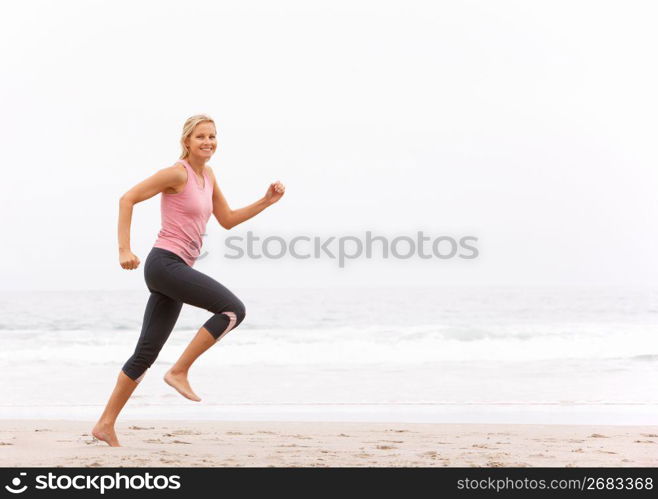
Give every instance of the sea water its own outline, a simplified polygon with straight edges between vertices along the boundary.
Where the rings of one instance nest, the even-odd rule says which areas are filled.
[[[494,288],[392,288],[231,289],[246,304],[246,320],[200,357],[190,371],[190,382],[202,402],[187,401],[161,379],[211,313],[186,304],[167,343],[124,409],[121,418],[267,420],[622,424],[658,424],[658,290],[643,288]],[[4,375],[0,386],[0,418],[96,419],[100,415],[124,362],[132,355],[140,330],[149,291],[145,290],[21,291],[0,293],[0,356]]]

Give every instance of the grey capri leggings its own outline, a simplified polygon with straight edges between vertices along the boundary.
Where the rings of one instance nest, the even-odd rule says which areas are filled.
[[[139,383],[145,375],[146,371],[154,362],[174,327],[184,303],[205,309],[214,313],[203,325],[217,341],[241,323],[245,317],[245,306],[231,291],[212,278],[190,267],[176,253],[153,246],[144,264],[144,275],[147,286],[151,293],[145,310],[140,337],[133,354],[124,365],[122,369],[127,376]]]

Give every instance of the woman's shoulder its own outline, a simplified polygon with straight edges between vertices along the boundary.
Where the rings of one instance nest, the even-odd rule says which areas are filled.
[[[168,176],[173,179],[177,180],[181,183],[186,183],[188,175],[187,169],[184,163],[179,160],[172,165],[168,167],[163,168],[163,171],[167,172]],[[205,165],[205,172],[213,183],[215,179],[215,175],[212,169],[209,165]]]
[[[170,166],[164,168],[170,175],[181,180],[187,180],[187,170],[185,166],[182,162],[177,162]]]
[[[177,162],[170,166],[162,168],[159,173],[162,177],[163,181],[167,187],[165,188],[164,192],[168,194],[175,194],[181,191],[186,184],[188,175],[184,164]]]

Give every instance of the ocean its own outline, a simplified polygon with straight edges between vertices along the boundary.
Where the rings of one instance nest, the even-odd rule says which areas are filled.
[[[122,412],[121,419],[180,419],[520,423],[563,424],[658,424],[658,290],[646,288],[528,288],[462,287],[458,288],[410,288],[230,289],[246,304],[246,320],[200,357],[190,372],[190,382],[202,402],[187,401],[161,380],[164,374],[209,315],[207,311],[186,305],[167,343]],[[5,370],[0,389],[0,418],[36,418],[94,420],[100,415],[122,365],[133,354],[149,292],[144,290],[36,291],[0,292],[0,359]]]

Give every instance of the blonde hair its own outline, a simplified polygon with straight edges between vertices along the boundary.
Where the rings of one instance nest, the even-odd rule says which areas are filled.
[[[206,122],[210,122],[216,127],[214,120],[210,116],[203,114],[199,114],[190,117],[185,121],[180,141],[181,146],[182,150],[181,155],[179,159],[185,159],[189,154],[189,150],[185,144],[185,140],[190,137],[193,132],[195,128],[198,124]]]

